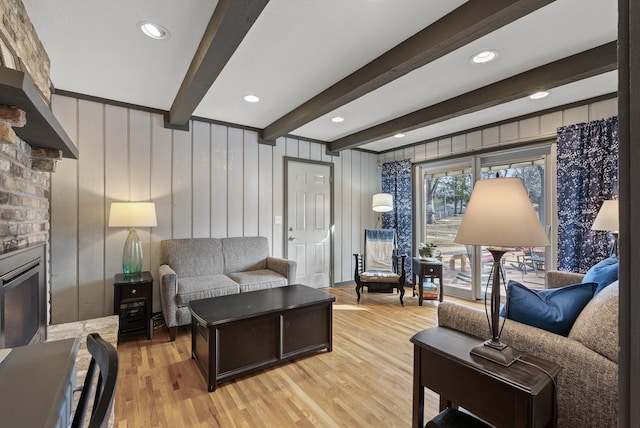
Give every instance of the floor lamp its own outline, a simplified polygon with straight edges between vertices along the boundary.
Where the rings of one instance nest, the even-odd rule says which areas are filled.
[[[492,271],[487,286],[491,283],[491,299],[490,314],[488,313],[485,299],[485,309],[492,338],[472,350],[471,354],[485,358],[505,366],[512,364],[518,356],[510,347],[500,341],[501,328],[499,319],[500,303],[500,280],[505,281],[502,266],[502,255],[516,247],[548,246],[550,244],[521,180],[517,178],[493,178],[476,182],[454,242],[469,245],[487,246],[493,257]]]
[[[382,228],[381,217],[381,213],[385,212],[389,212],[393,210],[393,196],[388,193],[378,193],[373,195],[372,202],[372,210],[378,213],[378,219],[377,228]]]

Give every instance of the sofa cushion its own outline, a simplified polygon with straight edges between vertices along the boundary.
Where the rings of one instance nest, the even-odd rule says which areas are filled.
[[[220,274],[218,275],[213,275],[192,277],[178,278],[177,290],[177,294],[176,298],[178,306],[186,306],[190,301],[239,293],[239,285],[225,275]]]
[[[262,269],[266,269],[266,259],[269,255],[269,245],[266,237],[237,237],[233,238],[225,238],[221,239],[224,256],[224,274],[238,272],[243,272]]]
[[[597,294],[610,284],[618,279],[618,259],[615,254],[599,262],[590,268],[582,279],[582,282],[595,282],[599,284],[594,294]]]
[[[193,238],[191,239],[179,239],[165,240],[161,241],[161,264],[168,264],[176,273],[178,277],[193,277],[223,274],[224,263],[221,240],[212,238]]]
[[[619,298],[618,281],[614,281],[613,283],[604,289],[587,304],[576,320],[569,334],[569,338],[578,341],[588,348],[618,364],[618,308]]]
[[[507,304],[501,309],[501,315],[513,320],[565,336],[569,334],[571,328],[579,314],[591,299],[598,283],[581,283],[554,289],[542,290],[532,290],[514,280],[508,282],[507,293]]]
[[[287,278],[275,272],[269,270],[259,269],[261,270],[256,270],[244,272],[237,272],[226,275],[239,284],[240,293],[247,292],[271,288],[280,287],[288,285],[288,281]]]

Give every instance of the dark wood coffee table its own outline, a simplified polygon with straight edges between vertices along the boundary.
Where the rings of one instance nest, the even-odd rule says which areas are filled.
[[[211,393],[220,382],[326,348],[328,352],[332,352],[332,307],[335,297],[323,291],[302,285],[292,285],[283,287],[193,301],[188,304],[192,317],[192,358],[196,361],[204,376]]]

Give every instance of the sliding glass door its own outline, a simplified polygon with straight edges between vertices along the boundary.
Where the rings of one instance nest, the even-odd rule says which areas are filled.
[[[489,179],[497,177],[516,177],[521,179],[532,205],[538,216],[543,227],[547,224],[546,219],[546,208],[547,202],[545,176],[546,178],[546,156],[542,154],[533,154],[526,158],[526,153],[519,153],[519,159],[512,159],[507,163],[499,156],[482,158],[481,163],[481,179]],[[503,270],[507,281],[512,279],[522,283],[530,288],[545,288],[545,273],[548,265],[547,260],[547,250],[543,247],[519,247],[503,255]],[[488,266],[484,262],[482,266],[482,276],[490,272],[491,260],[491,254],[482,246],[481,253],[482,260],[489,260]]]
[[[438,257],[444,264],[443,274],[446,294],[470,299],[474,299],[474,289],[472,277],[473,256],[473,247],[454,243],[455,237],[471,193],[473,180],[473,160],[469,158],[455,162],[431,163],[427,166],[421,167],[422,194],[419,199],[422,209],[419,217],[421,222],[419,243],[431,243],[436,245]]]
[[[434,243],[439,251],[438,257],[443,263],[445,294],[471,299],[480,298],[488,278],[492,262],[491,254],[484,248],[453,243],[475,180],[499,177],[517,177],[521,179],[545,230],[550,230],[550,206],[549,163],[551,143],[532,148],[504,151],[461,159],[424,163],[416,169],[421,186],[416,199],[419,209],[416,216],[416,255],[418,245],[423,242]],[[549,249],[532,247],[516,248],[505,255],[503,265],[507,280],[514,279],[532,288],[544,288],[545,271],[549,268]]]

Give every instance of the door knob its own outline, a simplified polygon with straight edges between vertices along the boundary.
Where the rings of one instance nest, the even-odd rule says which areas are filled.
[[[289,236],[288,240],[291,241],[295,240],[296,238],[292,236]]]

